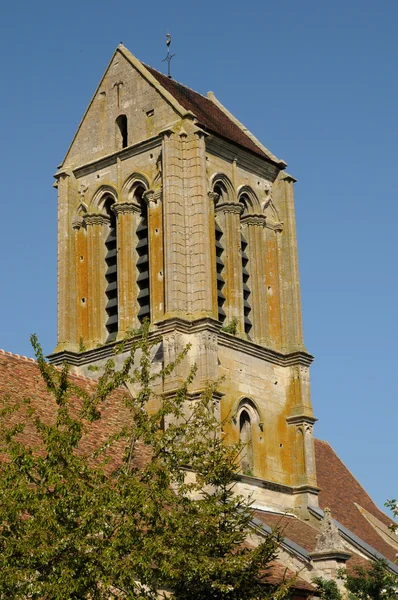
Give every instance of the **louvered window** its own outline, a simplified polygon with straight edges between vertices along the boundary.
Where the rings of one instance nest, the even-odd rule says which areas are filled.
[[[252,325],[250,318],[251,309],[250,300],[250,295],[251,293],[249,285],[249,281],[250,275],[248,269],[248,264],[249,260],[246,251],[248,243],[242,233],[241,236],[241,248],[242,270],[243,290],[244,312],[244,327],[245,333],[249,336]]]
[[[109,233],[105,241],[106,249],[106,255],[105,259],[106,263],[106,294],[107,298],[106,311],[107,315],[106,324],[106,328],[108,332],[107,342],[112,341],[116,338],[118,330],[118,308],[117,285],[117,241],[116,216],[112,210],[113,200],[109,200],[105,205],[106,211],[110,219]]]
[[[137,277],[138,291],[138,303],[139,307],[138,318],[141,324],[146,317],[150,320],[150,290],[149,267],[149,254],[148,231],[148,220],[147,207],[145,203],[142,199],[142,194],[144,190],[139,189],[135,194],[140,195],[141,212],[139,224],[136,231],[138,240],[136,249],[137,251],[137,269],[138,273]]]
[[[216,221],[215,225],[216,257],[217,290],[218,314],[218,319],[222,324],[226,318],[226,314],[223,308],[226,299],[222,291],[225,284],[223,276],[224,263],[222,257],[224,250],[222,242],[223,233],[221,228]]]

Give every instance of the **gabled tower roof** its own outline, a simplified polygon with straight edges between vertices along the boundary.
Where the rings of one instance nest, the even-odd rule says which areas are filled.
[[[286,163],[277,158],[268,150],[234,117],[228,112],[210,91],[207,98],[161,73],[152,67],[145,65],[146,68],[167,91],[187,110],[193,113],[197,119],[199,124],[206,130],[237,144],[254,153],[276,164],[281,168],[285,168]]]

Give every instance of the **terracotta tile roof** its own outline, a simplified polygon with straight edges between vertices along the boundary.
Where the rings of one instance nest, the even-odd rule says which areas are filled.
[[[319,532],[314,526],[293,516],[283,515],[263,511],[255,510],[255,516],[272,529],[277,529],[281,532],[282,536],[294,542],[303,548],[309,553],[314,552],[316,545],[316,538]],[[370,565],[368,560],[354,553],[346,563],[348,573],[353,572],[353,569],[358,566],[367,567]]]
[[[35,360],[0,351],[0,400],[8,395],[12,401],[17,402],[24,399],[29,398],[31,402],[31,406],[44,421],[50,423],[55,419],[55,399],[47,390]],[[90,454],[104,443],[109,435],[115,432],[125,423],[128,416],[128,412],[124,405],[123,399],[126,393],[121,388],[111,394],[101,410],[103,418],[91,424],[89,432],[82,439],[80,452]],[[28,425],[22,437],[23,441],[31,447],[37,447],[39,440],[34,428]],[[95,383],[91,378],[70,375],[70,380],[89,392],[94,389]],[[141,445],[137,450],[137,457],[135,463],[138,468],[143,466],[149,455],[149,449]],[[108,465],[109,470],[115,467],[120,463],[122,453],[112,452],[112,459]],[[12,416],[12,422],[20,422],[23,411]],[[72,396],[71,403],[77,405],[80,401]]]
[[[386,557],[393,561],[396,559],[396,550],[380,537],[374,528],[360,512],[354,503],[361,506],[387,526],[391,525],[391,519],[380,510],[376,506],[370,497],[335,453],[328,443],[320,440],[315,440],[316,461],[318,485],[321,489],[319,496],[319,504],[321,508],[329,507],[335,519],[360,538]]]
[[[191,111],[196,117],[203,128],[231,141],[260,156],[270,162],[274,162],[254,143],[251,138],[219,108],[214,102],[189,88],[179,83],[147,65],[144,66],[168,92],[187,110]]]

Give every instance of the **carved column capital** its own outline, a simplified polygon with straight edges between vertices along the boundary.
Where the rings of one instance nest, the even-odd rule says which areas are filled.
[[[140,213],[141,210],[139,206],[131,202],[117,202],[112,205],[112,211],[118,216],[119,214],[134,213]]]
[[[107,215],[99,214],[86,214],[84,217],[84,222],[88,225],[93,225],[97,224],[102,225],[109,225],[110,220],[108,216]]]
[[[230,202],[225,202],[218,205],[216,205],[216,212],[233,213],[235,213],[241,215],[244,209],[243,205],[241,204]]]
[[[146,190],[143,194],[143,198],[149,207],[152,203],[156,206],[161,199],[162,193],[161,195],[161,190],[155,190],[149,189],[151,190]]]
[[[265,215],[249,214],[242,217],[241,222],[245,224],[250,225],[265,227],[266,225],[266,219]]]
[[[220,194],[217,193],[213,191],[209,191],[208,193],[208,197],[212,200],[213,200],[215,204],[216,204],[220,197]]]
[[[80,217],[76,218],[72,221],[72,228],[75,230],[79,230],[83,225],[83,219]]]

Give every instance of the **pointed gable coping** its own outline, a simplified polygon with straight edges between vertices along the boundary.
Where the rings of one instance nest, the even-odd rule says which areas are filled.
[[[62,169],[66,162],[69,154],[89,110],[101,87],[107,73],[117,54],[121,54],[143,77],[151,85],[156,89],[159,93],[172,107],[180,117],[187,117],[194,118],[195,116],[192,112],[183,107],[172,94],[167,91],[151,73],[142,62],[133,55],[123,44],[119,44],[114,53],[85,111],[74,136],[70,144],[62,163],[58,166],[58,170]]]
[[[218,100],[213,92],[209,91],[207,94],[207,98],[211,100],[231,121],[237,125],[248,138],[272,161],[276,163],[283,169],[288,165],[284,160],[279,159],[264,146],[231,112]]]

